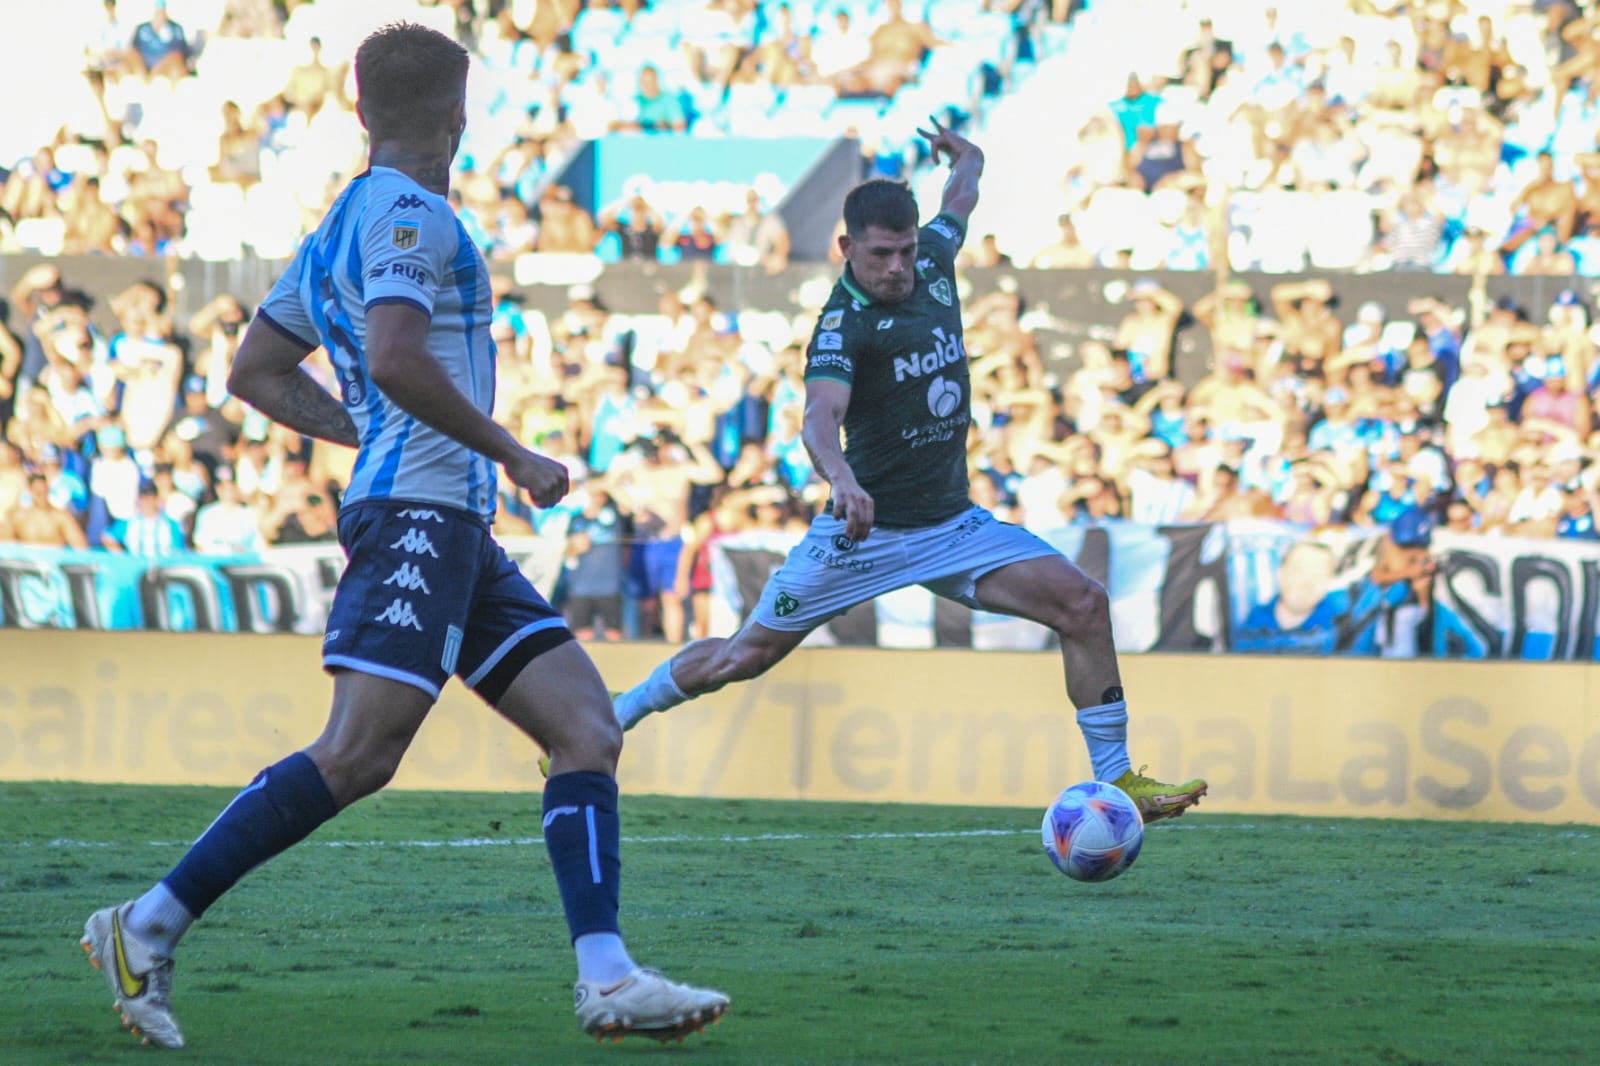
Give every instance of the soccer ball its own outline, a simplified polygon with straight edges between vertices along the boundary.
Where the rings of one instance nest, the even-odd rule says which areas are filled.
[[[1056,867],[1075,881],[1100,882],[1115,878],[1131,866],[1139,854],[1143,837],[1143,819],[1135,803],[1121,788],[1106,782],[1089,781],[1066,788],[1045,812],[1042,827],[1042,839],[1045,850]]]

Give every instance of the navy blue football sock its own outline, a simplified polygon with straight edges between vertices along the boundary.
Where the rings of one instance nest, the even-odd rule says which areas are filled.
[[[302,840],[336,813],[336,804],[313,760],[301,751],[262,771],[226,808],[194,844],[163,881],[194,918],[198,917],[250,870]]]
[[[617,809],[618,790],[615,778],[591,770],[558,774],[547,780],[543,800],[544,836],[573,940],[592,933],[618,933],[620,869],[620,822]]]

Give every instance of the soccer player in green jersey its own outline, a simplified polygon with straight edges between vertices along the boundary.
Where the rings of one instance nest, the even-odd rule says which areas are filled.
[[[1068,689],[1097,779],[1115,783],[1134,798],[1147,822],[1180,815],[1206,793],[1205,780],[1165,784],[1133,771],[1126,748],[1127,717],[1106,590],[1048,543],[1020,527],[1003,523],[970,499],[966,447],[971,414],[971,387],[955,278],[955,258],[977,199],[985,157],[973,142],[936,122],[927,137],[934,159],[948,158],[950,169],[938,215],[920,230],[915,198],[901,183],[873,179],[853,189],[844,202],[844,272],[824,307],[808,348],[803,439],[818,472],[832,486],[830,503],[767,584],[753,614],[734,637],[697,640],[657,667],[646,681],[615,699],[623,728],[726,684],[759,676],[796,647],[813,629],[864,601],[913,584],[972,607],[1026,618],[1051,628],[1060,639]]]

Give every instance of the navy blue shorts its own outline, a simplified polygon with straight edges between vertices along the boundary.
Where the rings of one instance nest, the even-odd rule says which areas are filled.
[[[353,670],[412,684],[436,698],[452,673],[495,705],[523,667],[537,656],[573,638],[565,622],[494,541],[485,523],[469,513],[438,505],[368,500],[344,509],[339,516],[339,540],[349,561],[333,596],[323,647],[324,668]]]

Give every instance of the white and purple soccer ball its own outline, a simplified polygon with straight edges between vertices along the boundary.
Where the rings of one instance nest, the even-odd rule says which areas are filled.
[[[1045,850],[1056,867],[1072,879],[1085,882],[1102,882],[1115,878],[1131,866],[1139,854],[1143,838],[1143,820],[1136,804],[1128,794],[1111,783],[1091,781],[1073,785],[1063,791],[1045,812],[1042,827],[1042,839]]]

